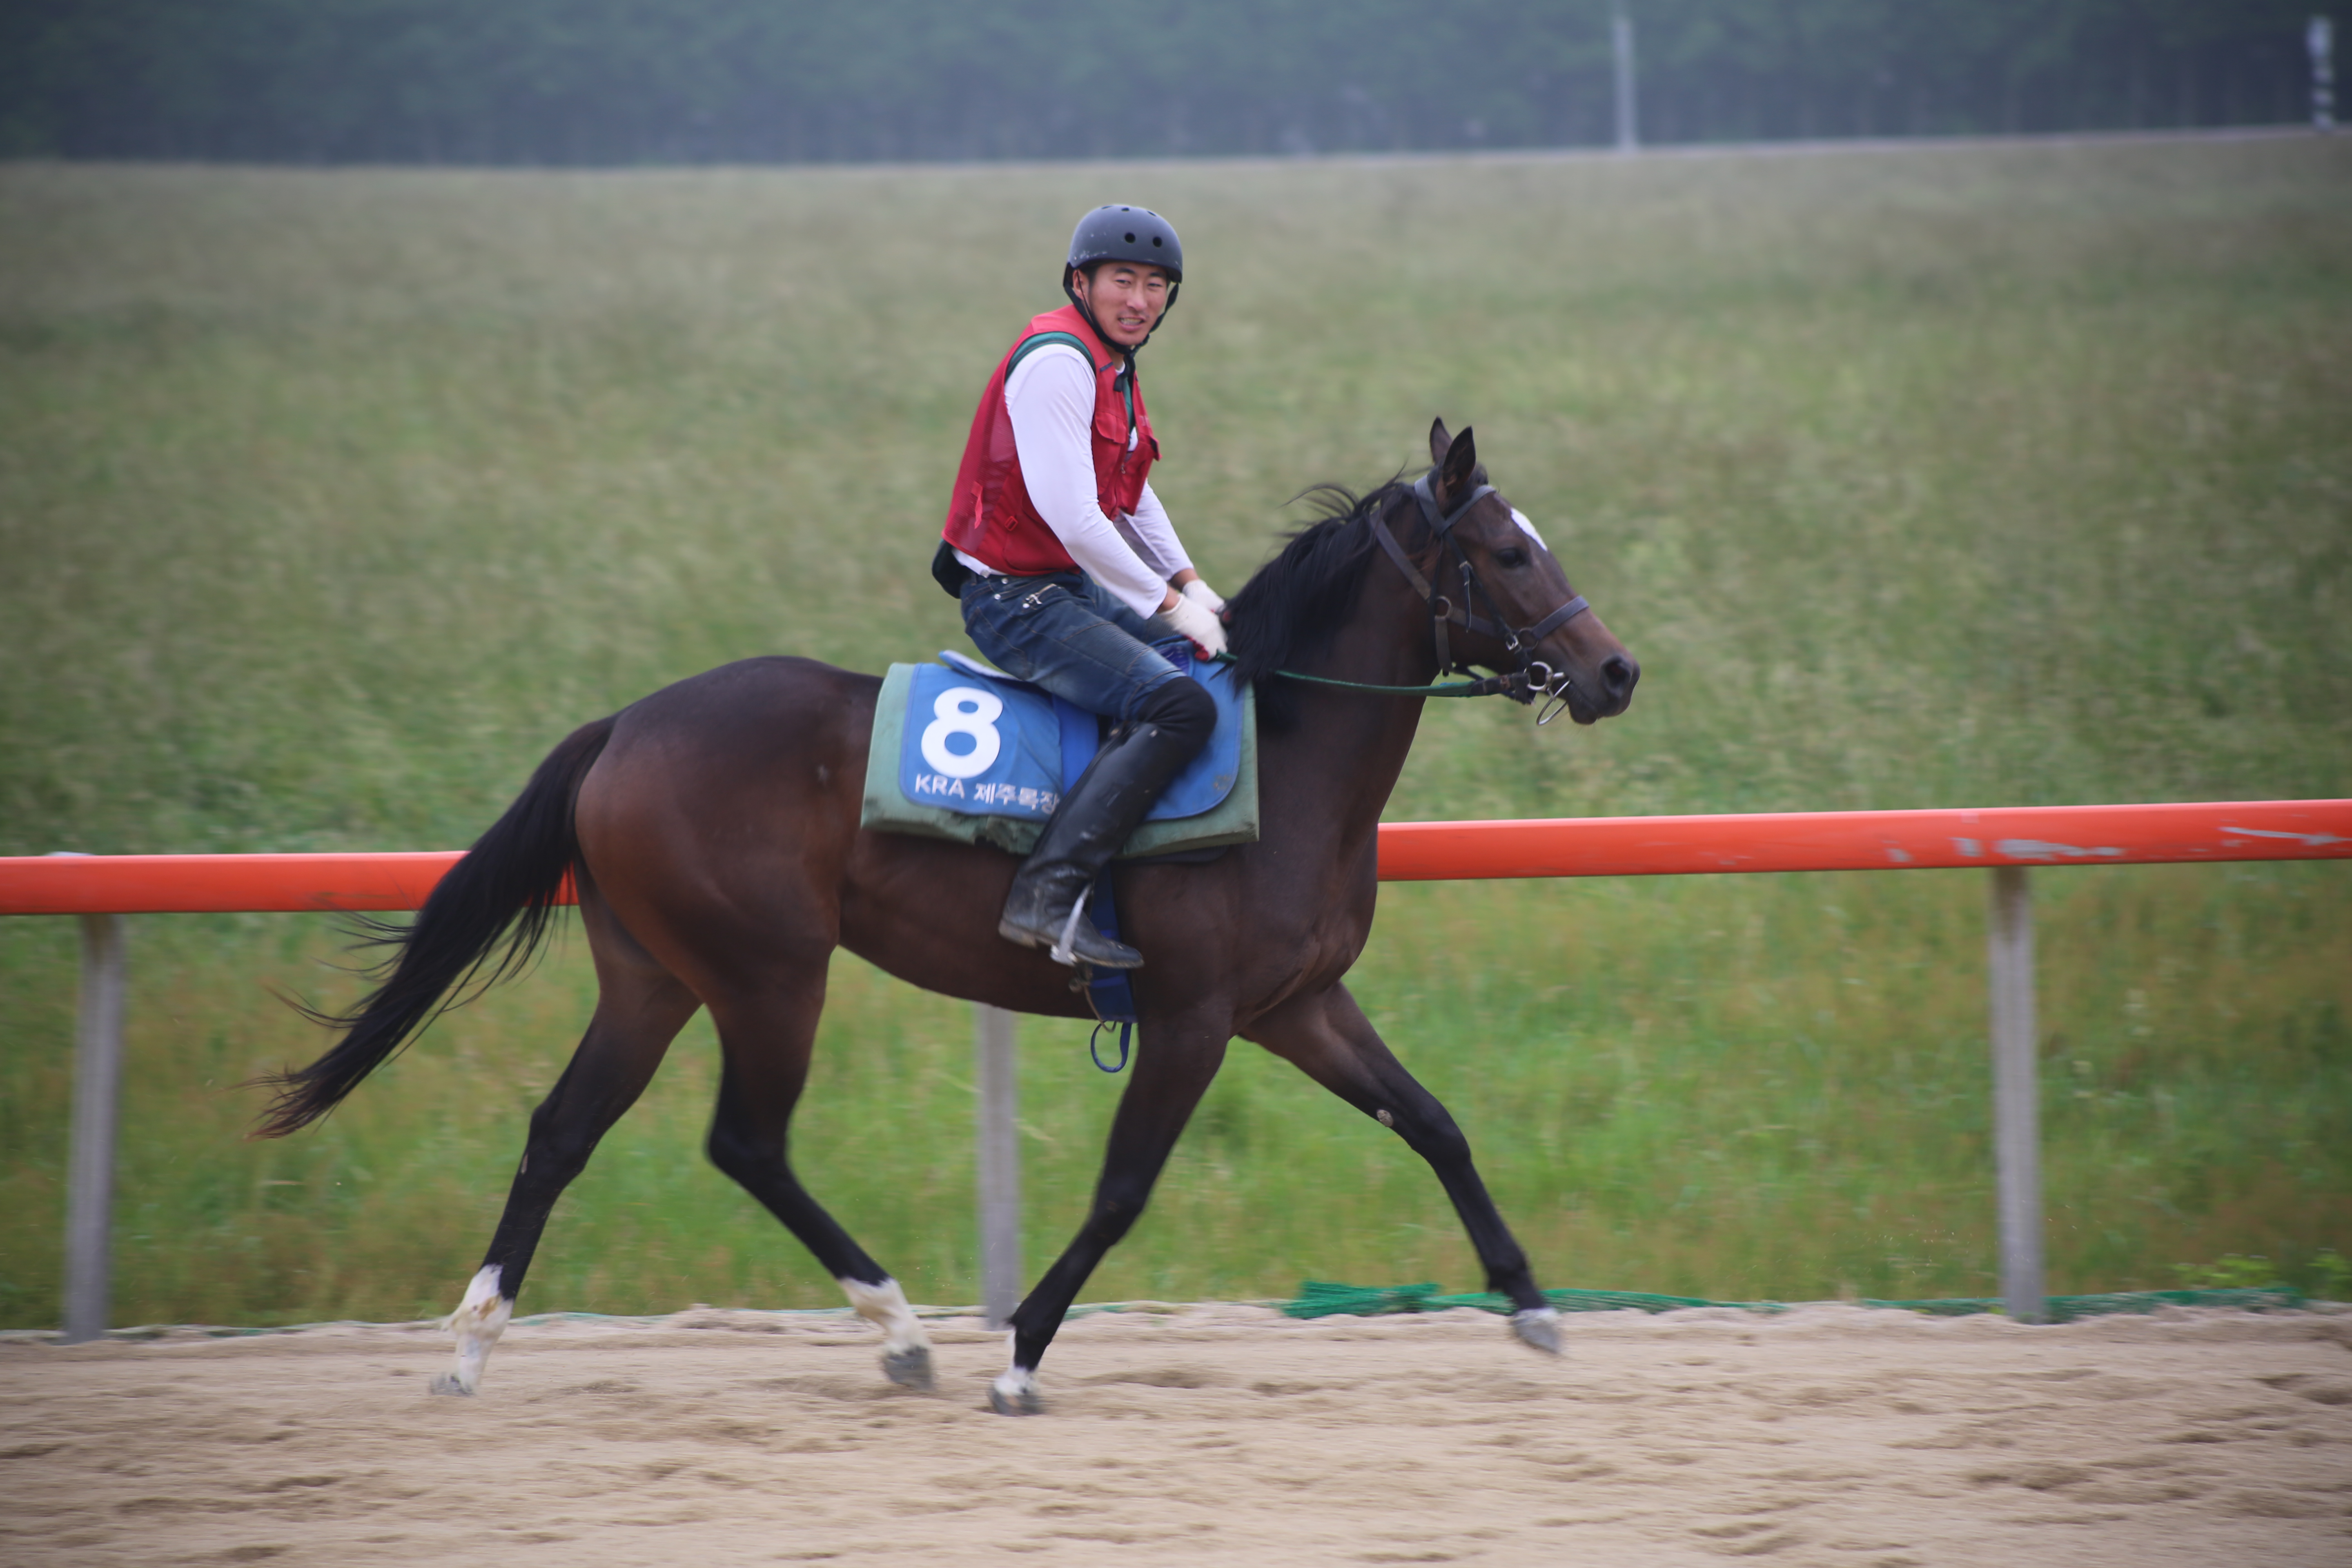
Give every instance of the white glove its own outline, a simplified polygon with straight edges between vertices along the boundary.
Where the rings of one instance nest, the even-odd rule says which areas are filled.
[[[1191,595],[1189,589],[1172,607],[1162,610],[1158,618],[1194,644],[1206,657],[1213,658],[1227,650],[1225,629],[1213,612]]]
[[[1181,592],[1183,597],[1200,605],[1213,615],[1221,614],[1226,608],[1226,602],[1202,581],[1196,578],[1183,585]]]

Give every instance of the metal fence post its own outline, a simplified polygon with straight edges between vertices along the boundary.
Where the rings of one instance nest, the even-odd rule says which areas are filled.
[[[101,1337],[109,1325],[111,1207],[126,983],[124,922],[118,914],[90,914],[80,917],[83,936],[69,1163],[62,1343],[79,1343]]]
[[[984,1310],[990,1327],[1006,1328],[1021,1298],[1022,1279],[1018,1161],[1017,1078],[1013,1014],[987,1005],[974,1004],[978,1099],[977,1136],[980,1223]]]
[[[2306,43],[2311,67],[2311,121],[2314,130],[2323,133],[2331,132],[2335,128],[2332,49],[2333,29],[2331,18],[2326,16],[2313,16],[2307,24]]]
[[[1615,146],[1620,153],[1633,153],[1639,145],[1633,28],[1621,1],[1612,15],[1612,35],[1614,80]]]
[[[2025,868],[2007,865],[1992,869],[1989,947],[1995,1140],[2002,1296],[2008,1314],[2016,1321],[2039,1323],[2046,1320],[2039,1158],[2038,1075],[2033,976],[2034,960],[2030,893]]]

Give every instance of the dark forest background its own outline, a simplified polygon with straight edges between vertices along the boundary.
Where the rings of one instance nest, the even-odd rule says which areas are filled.
[[[806,0],[0,0],[0,156],[565,165],[1184,155],[1596,145],[1613,138],[1609,8],[1606,0],[1197,0],[1146,5],[1131,0],[877,0],[862,5]],[[2143,129],[2285,122],[2308,118],[2307,0],[1632,0],[1644,142]]]

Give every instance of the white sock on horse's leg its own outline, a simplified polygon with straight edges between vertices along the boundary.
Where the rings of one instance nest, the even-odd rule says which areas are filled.
[[[933,1386],[930,1349],[927,1333],[907,1301],[901,1286],[893,1279],[886,1278],[877,1284],[867,1284],[844,1276],[837,1280],[855,1311],[881,1328],[885,1334],[884,1370],[892,1382],[928,1391]]]
[[[458,1345],[453,1371],[436,1376],[430,1386],[436,1394],[471,1394],[477,1392],[487,1359],[511,1318],[513,1300],[500,1293],[500,1265],[485,1265],[472,1279],[458,1308],[442,1321],[441,1327],[455,1334]]]
[[[1560,1314],[1556,1308],[1546,1306],[1515,1311],[1510,1320],[1511,1331],[1523,1342],[1534,1349],[1550,1354],[1561,1354],[1559,1322]]]
[[[1021,1366],[1015,1362],[992,1383],[990,1399],[992,1408],[1001,1415],[1031,1415],[1040,1413],[1043,1409],[1034,1372]],[[1008,1333],[1008,1343],[1014,1343],[1014,1337]]]
[[[887,1349],[895,1352],[928,1347],[928,1337],[919,1319],[913,1313],[898,1281],[887,1278],[874,1286],[846,1277],[837,1280],[856,1314],[884,1329]]]

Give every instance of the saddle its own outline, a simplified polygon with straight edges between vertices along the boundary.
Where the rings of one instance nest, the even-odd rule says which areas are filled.
[[[959,653],[946,651],[935,664],[889,666],[877,705],[861,810],[861,827],[987,845],[1021,856],[1030,852],[1065,790],[1075,784],[1099,749],[1105,720]],[[1217,705],[1211,741],[1172,781],[1115,858],[1206,861],[1232,844],[1255,841],[1259,832],[1255,694],[1223,666],[1197,660],[1188,641],[1179,638],[1154,645],[1179,670],[1201,682]],[[1127,972],[1081,970],[1072,984],[1086,993],[1101,1029],[1118,1026],[1118,1064],[1106,1064],[1088,1043],[1096,1065],[1111,1073],[1125,1066],[1137,1008]],[[1120,934],[1110,871],[1107,867],[1088,897],[1088,916],[1106,936]]]
[[[876,709],[859,826],[981,845],[1026,856],[1061,798],[1099,750],[1105,720],[958,652],[943,652],[936,663],[890,665]],[[1257,839],[1258,816],[1255,693],[1235,681],[1227,667],[1198,660],[1181,638],[1157,645],[1157,650],[1208,689],[1218,709],[1215,728],[1204,749],[1174,779],[1118,853],[1120,860],[1181,855]]]

